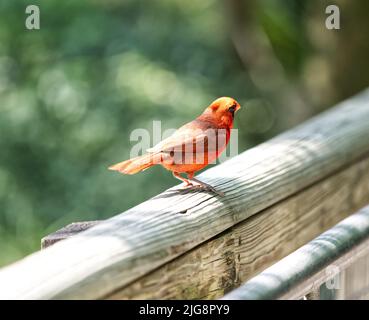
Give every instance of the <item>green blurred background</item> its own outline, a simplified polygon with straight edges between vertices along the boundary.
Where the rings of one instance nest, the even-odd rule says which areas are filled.
[[[1,0],[0,8],[0,265],[5,265],[39,248],[40,238],[71,222],[109,218],[178,183],[163,168],[153,168],[136,176],[122,176],[107,170],[107,166],[128,157],[131,148],[130,133],[135,128],[152,129],[152,120],[163,120],[163,129],[176,127],[194,118],[215,98],[226,95],[236,98],[243,107],[237,118],[236,125],[239,130],[239,150],[243,151],[289,128],[366,87],[369,82],[369,2],[365,0],[322,1],[318,0],[282,0],[278,1],[206,0],[197,1],[167,0],[144,1],[128,0],[85,1],[79,0],[51,1],[31,1],[41,9],[41,29],[32,31],[25,29],[25,9],[30,1]],[[337,4],[341,10],[341,30],[325,29],[325,7],[330,4]]]

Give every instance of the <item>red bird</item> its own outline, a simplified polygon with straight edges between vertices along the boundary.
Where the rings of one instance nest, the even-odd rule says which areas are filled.
[[[175,177],[186,183],[186,186],[190,186],[207,190],[220,194],[211,186],[199,180],[194,177],[195,173],[214,161],[225,149],[230,139],[231,130],[233,126],[235,112],[240,109],[239,103],[234,99],[227,97],[221,97],[211,103],[199,117],[181,127],[170,136],[159,143],[152,148],[147,150],[146,154],[113,165],[108,169],[118,171],[124,174],[134,174],[144,170],[154,165],[159,164],[171,171]],[[180,173],[187,173],[187,179],[181,176]]]

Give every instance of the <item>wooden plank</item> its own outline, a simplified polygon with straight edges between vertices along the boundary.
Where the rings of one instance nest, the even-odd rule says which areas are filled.
[[[303,282],[292,288],[287,292],[279,297],[278,299],[286,299],[291,300],[298,299],[302,296],[311,291],[314,291],[325,284],[331,278],[330,271],[331,268],[338,269],[339,273],[340,288],[336,290],[335,295],[336,295],[335,299],[339,300],[352,299],[357,299],[364,293],[360,292],[361,284],[355,289],[357,282],[352,286],[352,277],[347,277],[346,272],[348,269],[355,268],[355,265],[361,261],[369,252],[369,242],[366,238],[366,240],[354,247],[346,253],[341,256],[312,276],[304,280]],[[350,291],[347,290],[347,284],[354,290]],[[351,293],[355,292],[355,294]]]
[[[212,299],[221,297],[228,291],[237,287],[269,266],[328,229],[341,220],[365,205],[369,196],[369,158],[362,160],[295,195],[242,222],[231,229],[232,234],[223,233],[208,241],[202,246],[196,248],[141,278],[124,288],[107,297],[111,299],[184,299],[203,298]],[[65,228],[44,238],[47,239],[64,239],[84,230],[86,222],[79,222],[66,227],[68,231],[72,226],[74,233],[65,232]],[[246,251],[242,249],[242,243],[248,242],[250,234],[255,234],[254,245]],[[252,229],[256,227],[269,231],[256,234]],[[314,291],[314,295],[309,295],[309,299],[317,299],[318,286]],[[178,278],[178,272],[187,276]],[[274,221],[282,221],[275,227]],[[291,228],[291,225],[295,226],[301,221],[297,228]],[[263,257],[263,263],[260,263],[260,257]],[[201,263],[197,262],[201,256]]]
[[[36,299],[59,298],[99,298],[104,297],[127,285],[253,215],[318,181],[368,152],[369,148],[369,90],[346,101],[335,108],[271,140],[203,173],[200,177],[227,194],[223,199],[207,193],[183,192],[175,187],[152,199],[141,204],[70,239],[62,241],[43,251],[32,255],[23,260],[0,271],[0,298],[32,298]]]
[[[315,239],[294,252],[253,278],[237,289],[224,296],[223,299],[240,299],[244,300],[275,299],[279,298],[283,299],[300,298],[307,293],[315,291],[321,284],[333,276],[327,272],[326,267],[333,265],[338,269],[342,270],[357,261],[365,255],[369,253],[369,205],[355,214],[345,219],[334,227],[320,235]]]
[[[351,283],[353,279],[351,275],[347,276],[346,271],[352,268],[356,269],[355,265],[358,263],[369,254],[369,241],[367,238],[366,240],[354,247],[349,251],[341,256],[325,267],[310,277],[307,278],[299,284],[294,287],[291,287],[289,291],[277,298],[280,299],[284,299],[293,300],[298,299],[312,291],[317,291],[319,287],[324,286],[326,281],[330,280],[331,276],[330,272],[331,268],[338,269],[339,273],[340,288],[335,293],[335,299],[339,300],[352,299],[357,299],[368,292],[369,288],[367,287],[362,288],[362,284],[357,282]],[[347,286],[351,287],[351,290],[347,290]],[[354,274],[356,278],[358,274]]]
[[[361,208],[369,202],[369,157],[362,160],[293,196],[234,226],[227,232],[221,234],[127,286],[119,290],[106,298],[115,299],[212,299],[219,298],[241,284],[300,247],[348,216]]]
[[[293,196],[288,199],[269,208],[252,218],[244,221],[232,228],[231,233],[223,233],[201,246],[194,249],[143,277],[106,298],[113,299],[168,299],[219,298],[230,290],[235,288],[255,275],[315,237],[366,204],[369,197],[369,159],[365,158],[347,168]],[[252,246],[247,250],[243,250],[242,243],[248,243],[250,235],[254,237]],[[257,233],[253,230],[255,226],[268,232]],[[60,233],[65,237],[71,236],[62,229]],[[274,221],[281,221],[276,227]],[[178,273],[186,276],[178,278]],[[49,236],[52,240],[55,234]]]

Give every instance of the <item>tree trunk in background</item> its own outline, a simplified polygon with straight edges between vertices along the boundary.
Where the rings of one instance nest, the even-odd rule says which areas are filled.
[[[369,85],[369,41],[368,37],[369,27],[369,1],[365,0],[338,0],[334,3],[339,7],[340,11],[341,21],[339,30],[328,30],[325,26],[325,20],[327,16],[325,12],[326,7],[331,3],[327,1],[314,1],[308,2],[308,9],[306,12],[306,29],[314,51],[310,59],[306,62],[304,76],[304,81],[311,97],[316,105],[323,109],[356,93]]]

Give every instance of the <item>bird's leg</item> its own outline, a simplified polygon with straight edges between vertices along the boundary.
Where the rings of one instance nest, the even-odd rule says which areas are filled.
[[[186,187],[189,186],[193,186],[193,184],[187,179],[183,177],[177,172],[173,172],[173,176],[178,179],[181,180],[181,181],[186,183]]]
[[[199,186],[200,187],[205,190],[208,190],[222,197],[225,195],[224,193],[217,190],[215,188],[208,184],[199,180],[194,177],[194,173],[188,173],[188,179],[191,181],[196,182]]]

